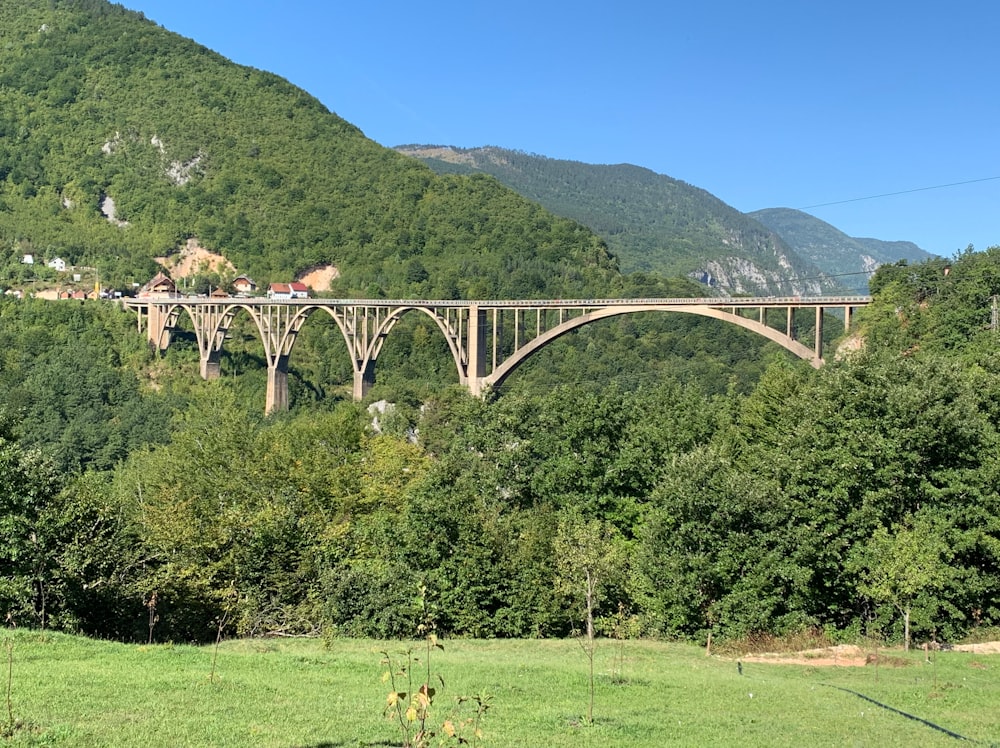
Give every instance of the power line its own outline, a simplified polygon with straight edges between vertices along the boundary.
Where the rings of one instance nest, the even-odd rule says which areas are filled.
[[[999,180],[1000,176],[982,178],[952,183],[937,185],[881,194],[809,205],[798,209],[801,210],[850,203],[919,192],[953,187],[988,181]]]

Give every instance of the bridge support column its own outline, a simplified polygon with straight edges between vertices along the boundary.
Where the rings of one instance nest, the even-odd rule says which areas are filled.
[[[823,361],[823,307],[816,307],[814,360],[813,361],[814,365]]]
[[[288,356],[277,356],[273,362],[268,365],[265,413],[269,414],[287,411],[289,402],[288,393],[287,374]]]
[[[467,387],[473,396],[478,397],[482,395],[482,380],[486,372],[487,325],[486,312],[477,305],[470,305],[469,309],[468,330],[468,342],[467,346],[468,356],[466,378]]]
[[[160,306],[151,304],[147,309],[147,339],[157,352],[161,353],[168,347],[171,340],[170,319],[171,313]]]
[[[207,355],[202,355],[200,362],[200,369],[201,377],[205,380],[214,380],[219,378],[221,373],[220,351],[212,351]]]
[[[374,361],[369,361],[364,363],[361,369],[355,368],[353,378],[353,401],[358,402],[364,399],[374,382]]]

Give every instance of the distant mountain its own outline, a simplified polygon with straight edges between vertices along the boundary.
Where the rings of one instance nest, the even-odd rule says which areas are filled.
[[[843,287],[797,253],[768,228],[731,207],[704,190],[635,165],[592,165],[574,161],[558,160],[497,147],[461,148],[442,146],[408,145],[395,149],[423,161],[438,173],[485,173],[556,214],[576,220],[599,234],[617,257],[624,272],[648,271],[669,276],[686,275],[731,294],[814,294],[843,291]]]
[[[879,265],[896,262],[901,259],[918,262],[935,257],[913,243],[904,241],[886,241],[869,238],[852,238],[829,224],[802,211],[784,208],[776,208],[757,211],[747,214],[774,231],[800,255],[853,290],[867,293],[869,277]]]

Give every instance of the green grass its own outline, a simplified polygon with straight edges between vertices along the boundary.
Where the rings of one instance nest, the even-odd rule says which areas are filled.
[[[433,653],[433,668],[447,683],[434,702],[435,713],[443,720],[457,695],[487,692],[494,700],[483,725],[483,746],[835,746],[952,745],[957,739],[886,706],[987,745],[1000,743],[1000,656],[939,652],[933,663],[926,663],[922,652],[912,652],[901,667],[830,668],[744,663],[741,676],[734,660],[707,656],[697,647],[651,642],[626,642],[621,677],[611,677],[618,645],[603,641],[597,653],[598,675],[594,726],[582,724],[587,702],[586,658],[575,641],[444,641],[445,651]],[[311,747],[399,745],[399,731],[381,712],[389,687],[381,681],[380,648],[395,654],[406,644],[338,639],[327,649],[318,641],[284,640],[223,642],[212,680],[213,647],[124,645],[48,633],[4,631],[0,638],[13,644],[10,706],[18,728],[1,745],[104,746],[252,746]],[[0,729],[8,725],[6,648],[0,648]]]

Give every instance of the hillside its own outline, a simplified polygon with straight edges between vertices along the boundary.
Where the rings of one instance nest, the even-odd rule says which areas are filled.
[[[596,165],[548,158],[495,147],[473,148],[410,145],[397,147],[399,151],[420,159],[440,173],[485,173],[555,213],[580,222],[600,235],[619,259],[623,272],[646,271],[669,275],[685,275],[730,293],[773,294],[813,294],[842,291],[836,280],[825,278],[817,266],[801,257],[768,228],[732,208],[704,190],[634,165]]]
[[[621,274],[605,242],[580,222],[557,216],[484,174],[439,174],[414,159],[378,145],[305,92],[273,74],[237,65],[106,0],[0,0],[0,288],[39,286],[59,279],[44,263],[58,257],[73,266],[96,268],[102,285],[125,288],[153,277],[163,264],[191,290],[218,287],[236,274],[249,274],[260,287],[324,268],[327,272],[316,291],[346,297],[449,298],[547,298],[704,295],[706,289],[689,279]],[[598,387],[615,380],[631,388],[668,370],[711,381],[710,390],[723,391],[730,376],[744,388],[759,375],[768,351],[766,342],[739,330],[719,330],[710,321],[672,317],[608,321],[561,341],[518,374],[520,382],[536,387],[571,381]],[[439,336],[409,318],[383,353],[378,396],[390,399],[450,382],[448,352]],[[292,362],[292,401],[305,407],[335,395],[351,375],[342,340],[317,322],[302,331]],[[240,378],[241,387],[263,387],[262,355],[235,332],[223,355],[223,371],[257,372]],[[27,253],[35,256],[35,265],[21,263]],[[182,335],[175,356],[185,353]]]
[[[920,262],[931,259],[932,255],[911,242],[899,241],[886,241],[869,238],[852,238],[829,224],[804,212],[792,209],[777,208],[757,211],[748,215],[781,236],[787,244],[799,254],[853,290],[867,294],[869,277],[879,265],[890,264],[902,259],[913,262]]]
[[[602,241],[577,223],[556,217],[483,176],[438,176],[421,164],[374,143],[303,90],[270,73],[238,65],[127,10],[104,0],[0,0],[0,283],[11,285],[31,275],[19,262],[26,253],[99,268],[102,280],[115,286],[144,281],[157,270],[152,258],[171,255],[192,241],[225,257],[237,272],[250,274],[261,285],[319,266],[334,265],[340,272],[333,289],[340,294],[451,297],[566,295],[616,292],[618,273]]]

